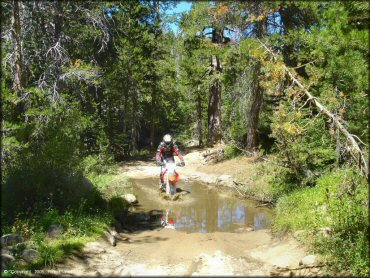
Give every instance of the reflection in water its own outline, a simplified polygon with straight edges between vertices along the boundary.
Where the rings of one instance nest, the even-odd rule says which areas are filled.
[[[141,206],[142,210],[162,210],[161,222],[162,226],[168,225],[177,229],[192,232],[214,232],[218,231],[229,232],[237,232],[246,227],[251,227],[255,229],[262,229],[270,227],[272,212],[269,208],[255,208],[255,203],[251,201],[239,199],[235,197],[231,197],[219,196],[216,190],[196,182],[179,182],[178,187],[184,190],[190,191],[190,198],[195,200],[187,205],[177,201],[169,202],[167,206],[152,197],[153,191],[144,189],[141,187],[149,187],[152,189],[156,188],[156,180],[152,179],[139,180],[135,186]]]

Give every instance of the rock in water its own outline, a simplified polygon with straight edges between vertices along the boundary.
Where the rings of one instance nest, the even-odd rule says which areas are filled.
[[[126,200],[128,203],[133,204],[131,203],[136,203],[138,202],[136,197],[132,194],[129,193],[129,194],[122,195],[122,198]]]

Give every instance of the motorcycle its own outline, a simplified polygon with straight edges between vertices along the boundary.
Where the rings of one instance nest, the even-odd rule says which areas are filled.
[[[164,228],[175,229],[175,221],[174,216],[169,209],[166,209],[166,211],[163,211],[161,219],[161,224]]]
[[[162,170],[162,178],[164,182],[166,194],[170,196],[171,198],[176,192],[176,186],[180,178],[179,174],[176,170],[176,166],[182,167],[182,164],[178,163],[176,163],[173,161],[165,161],[164,170],[163,172]]]

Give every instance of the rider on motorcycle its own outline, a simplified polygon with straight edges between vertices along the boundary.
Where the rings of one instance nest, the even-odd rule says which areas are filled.
[[[184,158],[179,150],[178,146],[173,142],[172,137],[171,135],[168,134],[164,135],[163,140],[159,145],[157,149],[156,158],[156,159],[158,166],[161,166],[160,177],[160,188],[164,188],[164,183],[162,170],[162,166],[166,165],[165,164],[164,161],[168,162],[169,161],[175,162],[174,157],[174,153],[177,155],[181,162],[181,166],[185,166]]]

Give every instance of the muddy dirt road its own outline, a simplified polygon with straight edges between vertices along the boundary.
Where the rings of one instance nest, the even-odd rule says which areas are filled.
[[[157,181],[159,169],[151,162],[138,162],[127,164],[122,168],[134,181],[139,203],[131,209],[127,219],[127,223],[122,232],[117,235],[117,245],[113,247],[102,239],[87,244],[84,249],[84,253],[70,259],[62,265],[58,265],[58,270],[63,272],[66,276],[133,276],[154,275],[167,276],[228,275],[251,276],[269,276],[276,267],[294,267],[299,265],[299,261],[307,254],[304,248],[295,240],[291,238],[279,239],[273,237],[269,231],[269,227],[272,215],[268,209],[257,208],[251,203],[237,198],[226,192],[213,189],[209,185],[200,185],[199,180],[215,178],[197,171],[200,153],[194,152],[185,156],[187,166],[181,169],[182,182],[178,186],[186,193],[179,201],[167,201],[160,198]]]

